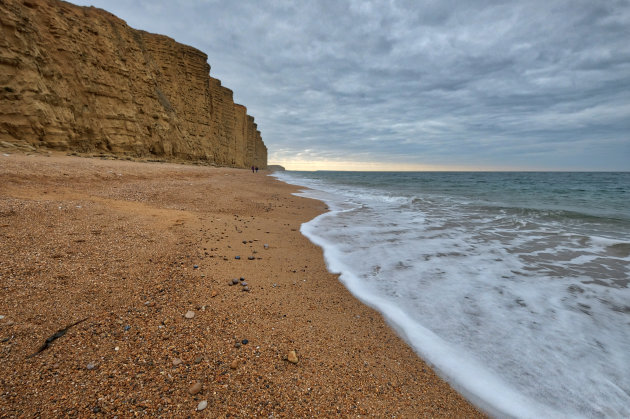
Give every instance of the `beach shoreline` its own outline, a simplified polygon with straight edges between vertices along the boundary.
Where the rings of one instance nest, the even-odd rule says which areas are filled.
[[[250,170],[84,158],[56,153],[50,156],[14,153],[0,156],[0,273],[3,291],[0,297],[0,385],[0,416],[84,416],[100,414],[123,417],[141,414],[175,416],[193,415],[201,402],[208,401],[202,414],[219,417],[292,416],[484,417],[481,413],[438,377],[385,322],[379,313],[359,302],[326,268],[321,250],[300,233],[300,225],[327,210],[323,202],[291,195],[300,189]],[[36,351],[56,332],[82,319],[40,352]]]

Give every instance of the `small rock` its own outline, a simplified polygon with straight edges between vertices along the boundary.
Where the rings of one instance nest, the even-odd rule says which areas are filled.
[[[211,294],[211,298],[213,298],[217,296],[218,294],[219,293],[215,290],[213,290]]]
[[[242,242],[243,244],[247,244],[247,240],[243,240]]]
[[[240,281],[244,281],[246,279],[244,277],[240,277]]]
[[[193,268],[194,269],[198,269],[198,265],[194,265]]]
[[[266,251],[269,247],[269,245],[268,244],[264,244],[264,248]]]
[[[177,366],[181,364],[182,364],[183,361],[179,358],[174,358],[172,361],[173,366]]]
[[[198,394],[202,389],[202,384],[201,382],[197,382],[190,386],[188,390],[189,394],[194,395]]]
[[[245,292],[249,292],[250,290],[251,289],[247,286],[246,286],[242,288],[242,291]]]
[[[248,256],[248,260],[253,260],[256,258],[253,256]]]
[[[194,359],[194,363],[197,364],[201,363],[203,360],[204,359],[203,356],[198,356]]]
[[[113,349],[116,351],[119,351],[120,348],[117,346]]]
[[[246,339],[244,339],[240,342],[244,345],[246,345],[250,342]]]
[[[248,285],[247,282],[242,282],[241,285],[243,286],[247,286]]]
[[[240,256],[235,256],[236,261],[237,260],[240,260]]]
[[[0,315],[0,320],[4,319],[6,317],[4,315]]]
[[[239,348],[241,347],[241,343],[240,342],[236,342],[234,346],[236,347],[234,348]]]
[[[235,278],[233,279],[232,280],[232,284],[237,284],[239,283],[239,279]]]
[[[230,367],[232,369],[237,369],[237,368],[239,364],[239,360],[237,359],[236,359],[231,362]]]
[[[91,362],[87,364],[86,368],[89,370],[93,370],[96,366],[93,362]]]
[[[292,362],[290,363],[297,364],[298,362],[298,358],[295,351],[294,350],[290,350],[287,356],[287,361]]]
[[[197,407],[197,411],[201,411],[205,409],[208,405],[208,402],[205,400],[204,400],[200,402]]]
[[[184,317],[188,319],[190,319],[194,318],[195,314],[194,312],[189,310],[190,311],[187,311]]]

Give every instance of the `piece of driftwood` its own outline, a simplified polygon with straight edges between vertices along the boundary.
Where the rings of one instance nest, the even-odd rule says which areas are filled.
[[[42,346],[34,353],[29,356],[29,358],[34,356],[40,353],[49,347],[52,342],[66,334],[66,333],[70,328],[75,326],[87,320],[87,316],[86,318],[80,320],[59,330],[49,337],[46,340]]]

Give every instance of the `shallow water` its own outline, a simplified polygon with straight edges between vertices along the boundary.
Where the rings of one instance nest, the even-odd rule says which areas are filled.
[[[380,310],[401,335],[455,387],[481,407],[495,416],[540,417],[630,417],[630,197],[630,173],[429,173],[285,172],[276,174],[281,180],[308,187],[302,194],[325,201],[332,210],[301,226],[304,234],[323,248],[328,266],[358,298]]]

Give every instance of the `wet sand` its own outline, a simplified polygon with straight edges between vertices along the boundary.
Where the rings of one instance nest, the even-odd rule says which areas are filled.
[[[389,328],[380,315],[355,299],[325,267],[321,250],[299,233],[300,225],[326,210],[324,203],[290,195],[297,189],[265,175],[246,170],[75,157],[58,154],[50,156],[0,153],[0,382],[0,416],[83,417],[89,416],[240,417],[344,417],[362,415],[374,417],[478,417],[484,416],[443,381]],[[296,352],[297,364],[286,359],[291,350]],[[51,338],[55,333],[84,318],[82,322]],[[196,411],[201,401],[208,401],[204,411]],[[48,347],[37,353],[49,337]]]

